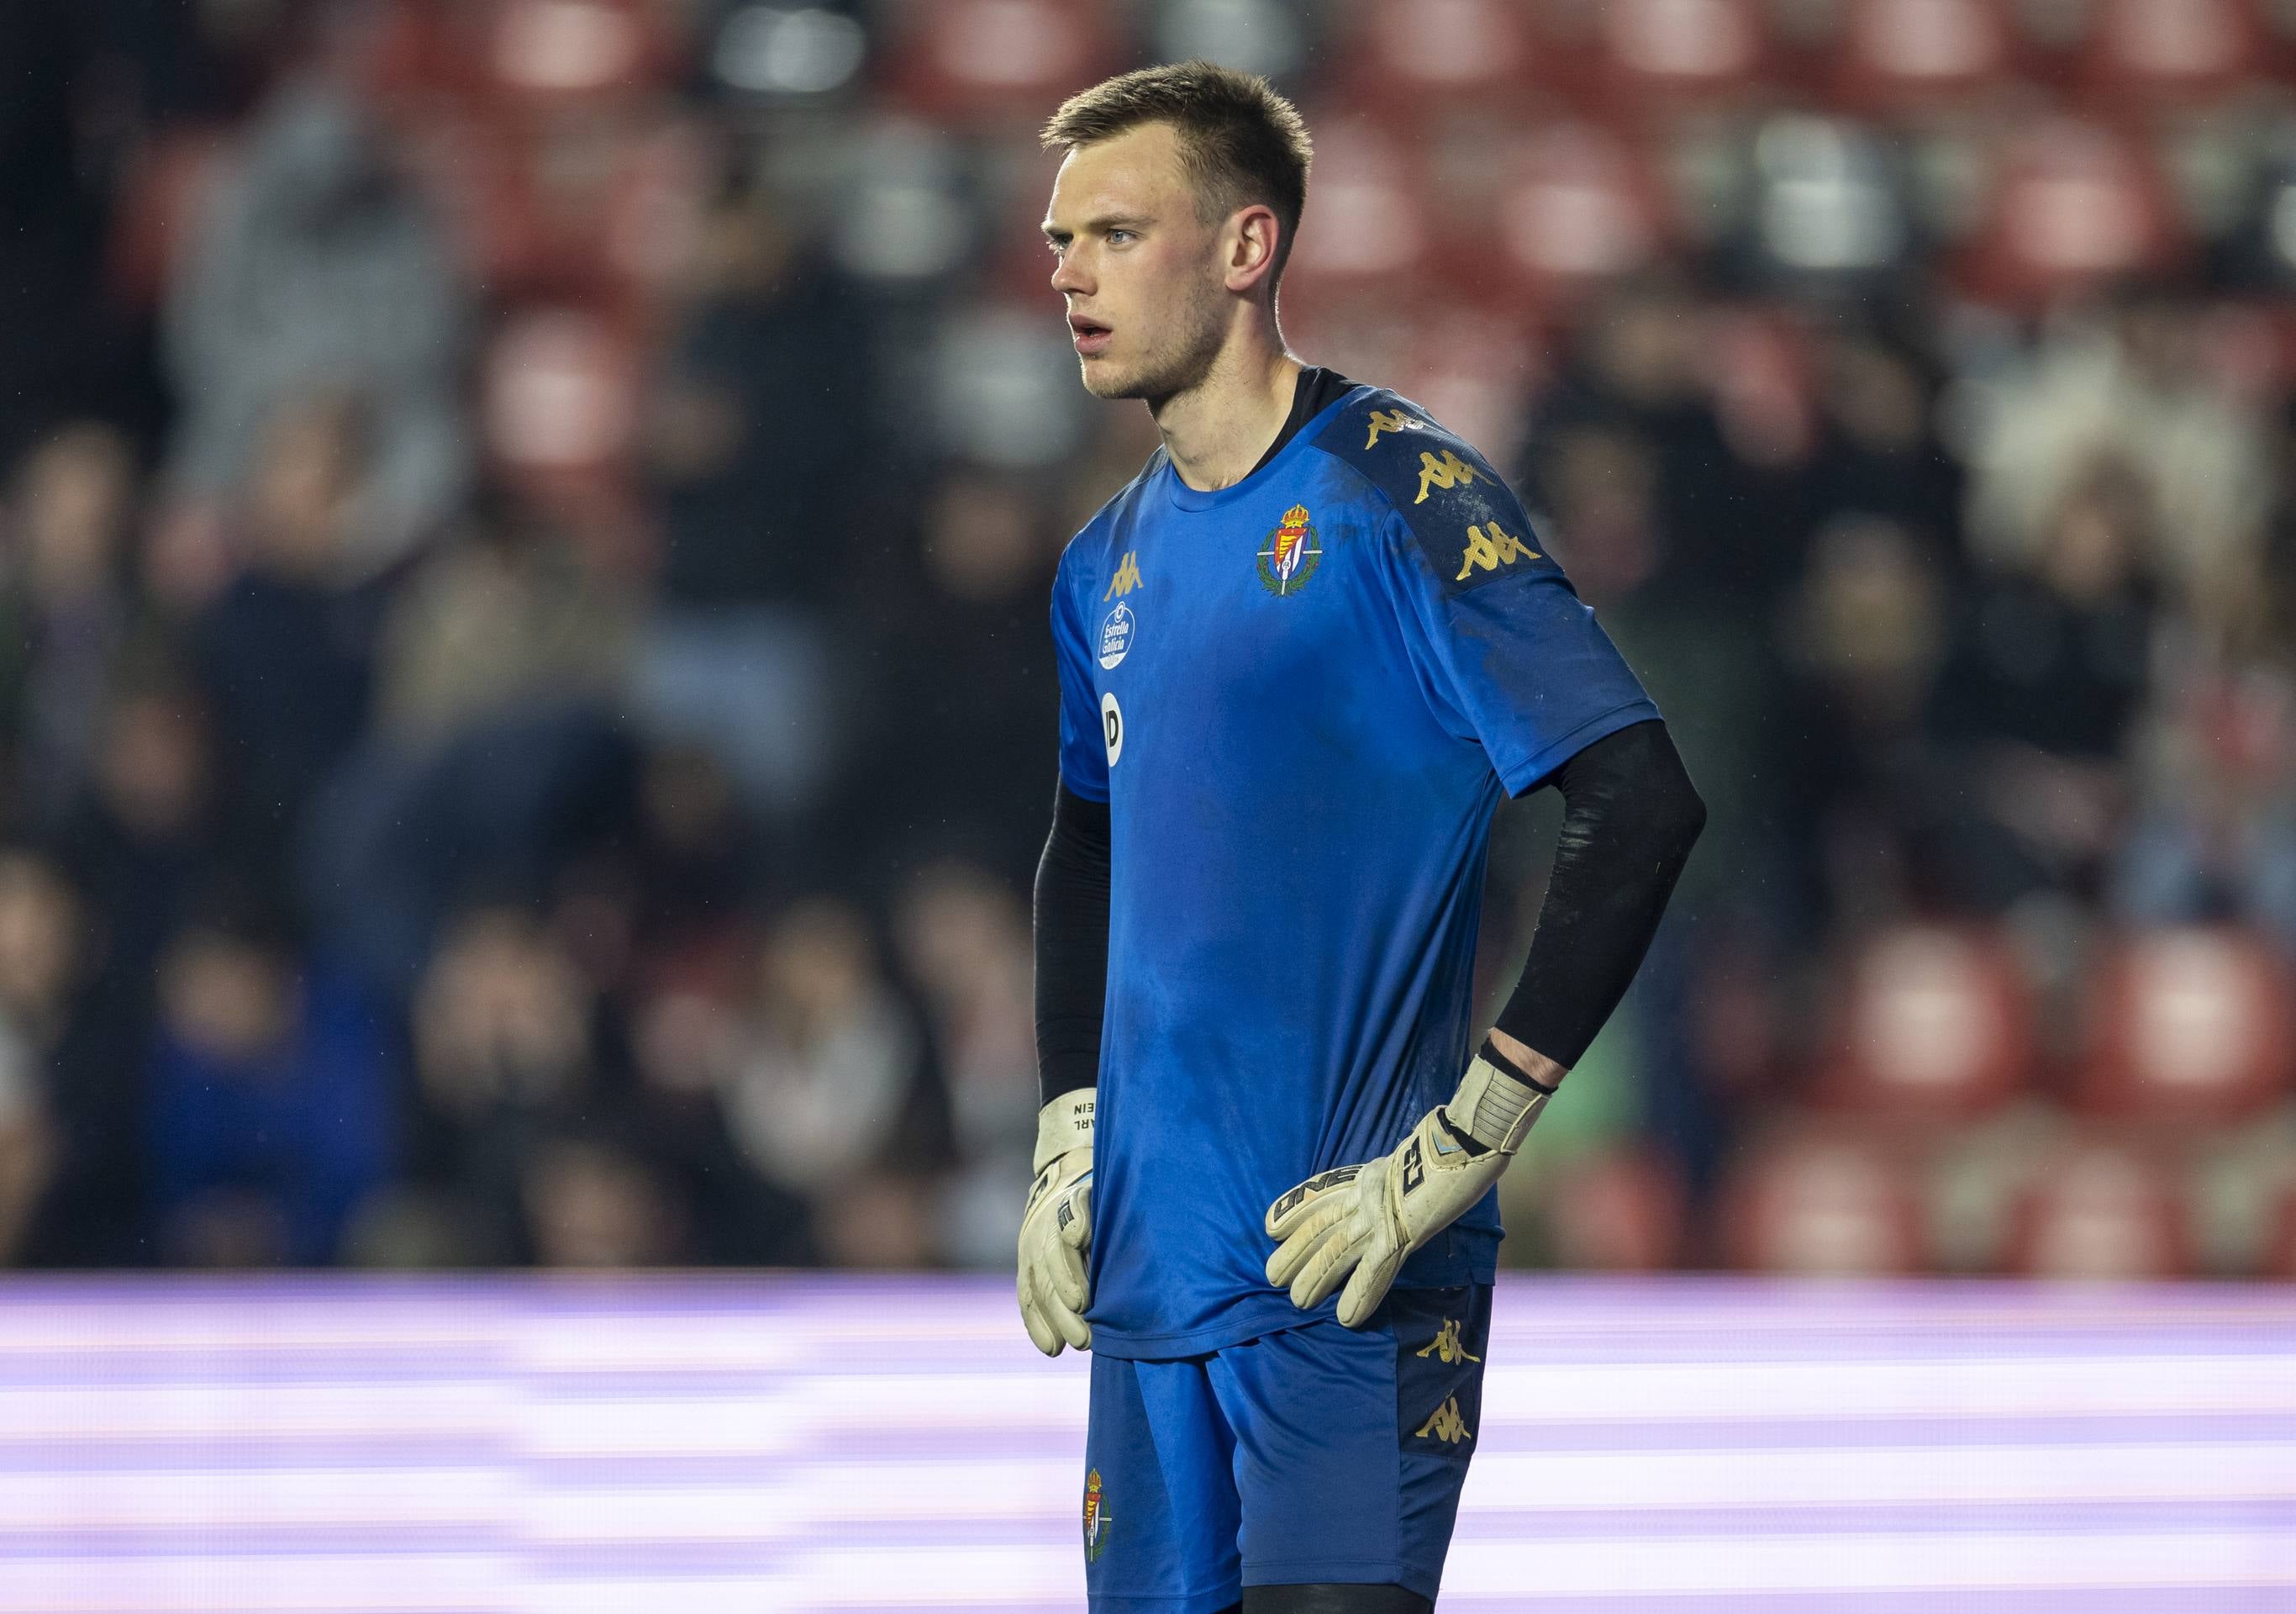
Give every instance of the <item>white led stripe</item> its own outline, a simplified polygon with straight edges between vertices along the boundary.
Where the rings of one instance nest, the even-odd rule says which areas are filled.
[[[2052,1534],[1997,1532],[1680,1536],[1663,1539],[1542,1539],[1512,1542],[1458,1541],[1447,1561],[1444,1593],[1471,1597],[1537,1591],[1553,1595],[1884,1590],[2092,1589],[2161,1585],[2200,1587],[2258,1585],[2296,1586],[2296,1542],[2268,1543],[2261,1534],[2098,1532]],[[2164,1602],[2161,1607],[2203,1610],[2205,1602]]]
[[[479,1610],[526,1614],[518,1561],[505,1553],[331,1554],[327,1555],[112,1559],[0,1558],[0,1614],[472,1614]]]
[[[473,1379],[447,1382],[274,1384],[253,1382],[82,1385],[0,1388],[0,1443],[201,1437],[227,1440],[251,1437],[406,1437],[462,1434],[499,1427],[505,1397],[500,1380]]]
[[[285,1527],[467,1526],[514,1519],[523,1503],[518,1480],[502,1469],[479,1466],[392,1469],[261,1467],[241,1465],[123,1471],[95,1470],[0,1474],[0,1542],[56,1532],[165,1528],[226,1528],[247,1531]]]
[[[2177,1413],[2220,1412],[2296,1413],[2296,1376],[2289,1356],[2259,1355],[2117,1356],[2095,1355],[1961,1357],[1931,1361],[1717,1362],[1535,1367],[1494,1361],[1486,1371],[1486,1417],[1545,1423],[1580,1420],[1747,1420],[1793,1417],[1973,1417]]]

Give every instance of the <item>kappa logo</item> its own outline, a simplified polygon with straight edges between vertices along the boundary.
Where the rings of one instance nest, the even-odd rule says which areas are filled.
[[[1417,1438],[1431,1438],[1447,1445],[1456,1445],[1473,1437],[1465,1424],[1456,1395],[1447,1398],[1415,1433]]]
[[[1302,505],[1294,505],[1283,513],[1279,527],[1270,533],[1258,557],[1258,575],[1265,589],[1280,597],[1289,597],[1303,589],[1317,570],[1323,551],[1308,510]]]
[[[1538,552],[1530,549],[1520,539],[1504,531],[1496,519],[1486,525],[1471,525],[1467,530],[1468,541],[1464,551],[1461,567],[1454,581],[1464,581],[1478,568],[1495,572],[1516,560],[1542,558]]]
[[[1119,598],[1144,584],[1136,560],[1136,551],[1128,551],[1123,555],[1119,567],[1103,596],[1103,602],[1112,598]]]
[[[1369,431],[1365,446],[1366,449],[1374,446],[1379,436],[1385,432],[1426,430],[1427,423],[1411,416],[1399,410],[1374,410],[1368,414]]]
[[[1481,1358],[1465,1351],[1462,1339],[1459,1322],[1447,1318],[1437,1336],[1424,1347],[1414,1353],[1416,1357],[1423,1359],[1432,1355],[1443,1365],[1455,1365],[1463,1362],[1480,1362]]]
[[[1494,480],[1474,466],[1461,459],[1454,450],[1446,449],[1439,457],[1430,451],[1422,451],[1420,457],[1422,469],[1414,504],[1424,503],[1431,488],[1447,490],[1480,480],[1488,482]]]
[[[1102,1478],[1095,1468],[1088,1471],[1082,1508],[1083,1537],[1088,1562],[1096,1561],[1105,1547],[1113,1517],[1108,1511]]]

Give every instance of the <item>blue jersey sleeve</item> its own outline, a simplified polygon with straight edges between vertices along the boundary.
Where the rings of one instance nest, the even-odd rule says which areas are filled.
[[[1053,588],[1052,631],[1061,696],[1059,717],[1059,769],[1062,780],[1073,794],[1092,801],[1106,803],[1110,797],[1109,767],[1102,731],[1102,717],[1092,675],[1093,663],[1070,561],[1064,556]]]
[[[1382,566],[1401,632],[1430,702],[1455,735],[1480,743],[1510,795],[1520,795],[1587,745],[1614,730],[1660,715],[1653,703],[1550,554],[1515,494],[1474,449],[1393,394],[1375,393],[1345,408],[1318,444],[1355,467],[1373,485]]]

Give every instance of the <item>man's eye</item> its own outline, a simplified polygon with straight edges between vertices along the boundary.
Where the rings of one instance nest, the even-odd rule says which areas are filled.
[[[1107,234],[1107,239],[1112,243],[1118,243],[1136,238],[1135,233],[1128,229],[1111,229]]]

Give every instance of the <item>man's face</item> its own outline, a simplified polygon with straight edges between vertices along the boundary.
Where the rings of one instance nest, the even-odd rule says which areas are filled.
[[[1059,259],[1051,284],[1063,295],[1085,387],[1098,397],[1164,399],[1200,381],[1220,345],[1226,296],[1220,260],[1221,226],[1201,221],[1179,159],[1177,135],[1168,124],[1150,124],[1070,152],[1061,166],[1043,228]]]

